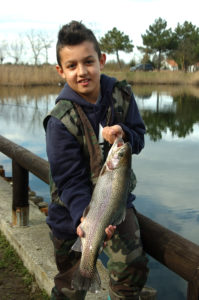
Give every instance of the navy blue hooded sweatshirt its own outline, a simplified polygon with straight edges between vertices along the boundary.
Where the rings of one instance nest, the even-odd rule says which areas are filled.
[[[86,163],[82,154],[80,145],[74,136],[69,132],[61,121],[51,116],[48,122],[46,132],[46,137],[47,153],[51,171],[52,177],[58,189],[59,196],[65,206],[61,206],[54,203],[50,203],[48,212],[47,223],[50,227],[54,236],[59,239],[71,239],[76,238],[76,229],[80,222],[84,210],[90,202],[92,193],[92,187]],[[71,89],[67,82],[56,100],[56,102],[62,99],[66,99],[79,104],[83,109],[92,125],[97,137],[99,133],[99,124],[106,127],[106,115],[108,108],[111,104],[111,97],[114,84],[116,79],[101,74],[101,95],[95,105],[88,102]],[[125,122],[119,124],[124,131],[126,136],[132,147],[132,153],[138,154],[144,146],[144,139],[145,127],[137,107],[133,94],[132,95]],[[136,198],[130,193],[126,207],[133,207],[132,201]],[[112,125],[116,124],[113,116]]]

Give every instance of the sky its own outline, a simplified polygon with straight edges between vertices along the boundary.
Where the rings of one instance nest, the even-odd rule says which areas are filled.
[[[1,4],[0,15],[0,42],[3,40],[11,41],[16,40],[20,34],[25,35],[25,33],[31,30],[47,32],[51,36],[54,42],[50,51],[50,62],[53,63],[56,61],[55,52],[55,45],[57,33],[61,26],[73,20],[82,21],[88,27],[92,29],[98,39],[114,27],[125,34],[128,35],[134,46],[133,54],[126,54],[120,51],[120,56],[124,61],[129,62],[132,58],[137,59],[141,58],[136,46],[142,46],[142,40],[141,35],[145,33],[149,26],[153,24],[155,20],[160,17],[167,21],[167,27],[174,30],[178,23],[183,24],[185,20],[199,27],[198,8],[198,0],[191,0],[187,1],[183,0],[100,0],[80,0],[60,0],[56,1],[38,0],[31,1],[19,0],[3,0]],[[108,54],[108,60],[116,57]]]

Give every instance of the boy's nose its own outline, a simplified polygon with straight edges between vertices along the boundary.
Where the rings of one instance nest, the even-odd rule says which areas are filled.
[[[87,74],[87,69],[85,65],[82,64],[78,66],[78,75],[81,76]]]
[[[79,76],[83,76],[83,75],[87,74],[87,69],[85,65],[82,64],[78,66],[78,74]]]

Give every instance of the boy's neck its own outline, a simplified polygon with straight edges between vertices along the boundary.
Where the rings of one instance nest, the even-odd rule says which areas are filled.
[[[99,91],[99,93],[97,97],[82,97],[84,100],[92,104],[96,104],[100,101],[101,97],[101,91]]]
[[[97,100],[98,99],[85,99],[84,97],[85,101],[86,101],[92,104],[96,104]]]

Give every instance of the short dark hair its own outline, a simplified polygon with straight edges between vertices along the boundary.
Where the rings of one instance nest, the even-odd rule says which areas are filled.
[[[64,46],[71,45],[76,45],[80,44],[85,41],[89,41],[93,43],[94,45],[95,50],[97,53],[100,60],[101,56],[101,52],[98,41],[93,33],[93,32],[80,22],[76,21],[71,21],[70,23],[65,25],[59,30],[58,34],[58,38],[56,48],[57,61],[60,67],[61,67],[60,51]]]

